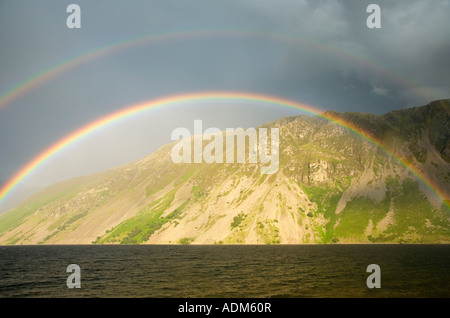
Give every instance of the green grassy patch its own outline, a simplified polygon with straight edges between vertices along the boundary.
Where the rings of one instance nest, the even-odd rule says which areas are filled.
[[[233,218],[233,222],[231,224],[231,228],[233,229],[239,226],[244,219],[245,221],[246,215],[242,213],[239,213],[238,215]]]
[[[128,219],[117,226],[107,233],[103,238],[98,239],[93,242],[97,244],[106,243],[135,244],[143,243],[148,240],[152,234],[161,228],[166,222],[180,218],[182,212],[189,202],[189,199],[175,209],[165,217],[161,217],[170,205],[174,198],[175,191],[173,190],[163,197],[153,202],[145,208],[140,211],[136,216]]]
[[[183,237],[185,238],[181,238],[178,242],[180,244],[184,245],[188,245],[195,241],[195,237]]]
[[[408,179],[403,182],[401,195],[394,198],[394,205],[395,215],[394,213],[395,224],[386,230],[386,235],[393,235],[404,240],[409,241],[408,237],[412,240],[418,242],[429,242],[438,241],[442,239],[448,240],[450,237],[449,223],[447,219],[448,216],[445,210],[440,210],[430,204],[424,193],[420,190],[417,182],[410,179]],[[426,220],[430,222],[432,226],[428,226]]]
[[[334,237],[339,239],[346,238],[358,241],[366,241],[367,239],[365,232],[370,220],[371,219],[380,212],[379,203],[378,203],[371,199],[366,197],[357,197],[348,202],[347,203],[345,208],[340,214],[340,221],[334,232]]]

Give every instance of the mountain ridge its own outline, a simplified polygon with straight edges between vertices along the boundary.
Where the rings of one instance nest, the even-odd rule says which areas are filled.
[[[446,199],[450,199],[450,99],[434,101],[423,106],[393,111],[383,115],[349,112],[345,113],[329,112],[335,117],[339,117],[370,133],[383,149],[352,133],[343,127],[319,117],[306,115],[283,117],[260,126],[280,129],[280,169],[274,175],[260,175],[260,164],[205,164],[175,164],[169,158],[174,143],[165,145],[150,155],[125,165],[92,175],[64,181],[50,187],[28,199],[10,211],[0,215],[0,244],[215,244],[266,244],[341,243],[450,243],[450,210],[412,172],[383,150],[391,151],[397,157],[407,160],[438,186]]]

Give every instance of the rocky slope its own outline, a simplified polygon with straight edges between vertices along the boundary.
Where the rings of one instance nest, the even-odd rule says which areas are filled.
[[[260,164],[195,164],[173,163],[170,154],[173,144],[167,145],[144,159],[101,173],[58,183],[34,196],[0,217],[0,244],[135,244],[139,243],[260,244],[293,243],[450,242],[450,209],[409,170],[380,148],[342,127],[318,117],[299,116],[280,119],[263,127],[280,128],[280,167],[277,173],[270,175],[261,175]],[[450,199],[450,100],[441,100],[419,107],[391,112],[382,116],[359,113],[332,114],[352,123],[371,134],[385,148],[411,163],[440,188],[446,199]]]

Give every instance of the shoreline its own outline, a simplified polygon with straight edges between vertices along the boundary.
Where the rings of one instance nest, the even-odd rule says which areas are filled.
[[[242,246],[240,247],[247,246],[262,246],[270,246],[274,247],[279,246],[340,246],[359,245],[357,246],[365,245],[369,246],[398,245],[413,245],[417,246],[421,245],[425,246],[426,245],[450,245],[450,242],[417,243],[372,243],[356,242],[354,243],[304,243],[298,244],[294,243],[290,244],[289,243],[283,244],[194,244],[196,243],[188,244],[171,243],[151,244],[36,244],[0,245],[0,248],[5,247],[17,247],[58,246],[123,246]]]

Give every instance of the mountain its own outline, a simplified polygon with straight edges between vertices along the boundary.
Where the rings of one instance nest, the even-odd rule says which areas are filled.
[[[26,199],[35,194],[45,189],[47,187],[41,186],[43,187],[33,186],[26,186],[19,190],[19,192],[15,192],[10,195],[7,202],[3,204],[0,208],[0,214],[1,214],[16,206]],[[6,184],[7,180],[2,181],[4,182],[0,181],[0,184]]]
[[[317,116],[300,116],[283,118],[260,127],[279,129],[279,170],[273,174],[261,174],[262,163],[174,163],[171,158],[172,144],[166,145],[145,158],[107,171],[58,183],[40,192],[6,213],[0,215],[0,244],[114,244],[161,243],[202,244],[357,243],[384,242],[391,243],[450,243],[450,201],[445,204],[409,169],[399,162],[391,153],[409,163],[437,188],[446,199],[450,199],[450,100],[438,100],[424,106],[394,111],[381,116],[371,114],[330,112],[325,114],[348,122],[371,135],[381,147],[334,123]]]

